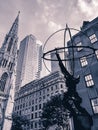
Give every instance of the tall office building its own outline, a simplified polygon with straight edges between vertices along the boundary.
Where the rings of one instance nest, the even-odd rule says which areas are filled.
[[[57,61],[51,61],[51,71],[54,72],[58,70],[60,71],[60,68]],[[51,60],[57,60],[56,54],[55,53],[51,53]]]
[[[15,20],[9,32],[6,36],[3,44],[0,50],[0,118],[1,116],[0,121],[0,130],[4,130],[3,129],[5,122],[5,121],[8,117],[7,118],[7,114],[9,110],[8,108],[9,104],[10,97],[12,93],[10,93],[10,92],[12,88],[12,77],[14,73],[13,74],[14,70],[16,61],[17,49],[17,43],[18,39],[17,35],[18,33],[18,29],[19,13]]]
[[[82,103],[81,105],[89,112],[93,119],[93,125],[91,129],[92,130],[98,130],[98,95],[98,17],[96,18],[90,22],[84,21],[82,26],[81,31],[72,37],[73,41],[73,46],[77,46],[74,49],[74,66],[71,67],[74,72],[75,76],[80,75],[80,81],[78,85],[77,83],[77,90],[82,99]],[[69,58],[72,59],[73,55],[72,48],[69,47],[68,49],[69,53]],[[72,46],[72,44],[70,40],[68,43],[68,46]]]
[[[29,35],[27,36],[21,41],[18,55],[17,67],[16,74],[16,91],[18,91],[20,87],[21,87],[35,79],[36,79],[40,78],[40,74],[42,67],[42,62],[41,58],[42,54],[42,47],[41,42],[36,39],[33,35]]]

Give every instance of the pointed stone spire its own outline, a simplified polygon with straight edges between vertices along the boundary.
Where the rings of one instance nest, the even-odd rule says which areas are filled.
[[[20,11],[19,11],[17,16],[10,30],[8,34],[9,35],[17,36],[18,30],[19,17]]]
[[[11,27],[10,31],[8,33],[5,38],[1,48],[0,47],[0,52],[5,53],[6,51],[10,51],[11,50],[12,46],[17,46],[18,36],[18,29],[19,17],[20,11],[19,11],[17,16]],[[14,48],[16,47],[13,47]]]

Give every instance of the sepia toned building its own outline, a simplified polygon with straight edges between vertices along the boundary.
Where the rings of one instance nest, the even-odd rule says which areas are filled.
[[[14,111],[15,112],[19,115],[25,115],[30,121],[30,125],[26,126],[25,125],[25,130],[41,130],[42,128],[41,122],[40,121],[40,117],[42,112],[42,108],[43,108],[45,103],[50,99],[50,97],[60,93],[62,93],[66,91],[67,91],[67,89],[65,85],[65,80],[61,73],[58,71],[55,72],[50,74],[38,80],[35,80],[27,84],[20,89],[17,97],[15,98]]]

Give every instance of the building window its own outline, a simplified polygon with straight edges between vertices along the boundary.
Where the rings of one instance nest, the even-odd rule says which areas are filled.
[[[41,127],[41,122],[39,122],[39,127]]]
[[[8,61],[5,59],[3,60],[2,61],[2,66],[5,67],[6,67]]]
[[[37,104],[35,107],[35,110],[37,110]]]
[[[49,88],[47,88],[47,92],[49,92]]]
[[[45,99],[45,95],[44,94],[43,99]]]
[[[51,88],[51,91],[53,91],[53,85]]]
[[[47,94],[47,97],[49,97],[49,94]]]
[[[87,87],[90,87],[94,85],[94,80],[93,82],[92,75],[90,74],[88,75],[86,75],[85,78],[86,83]]]
[[[35,114],[35,118],[37,118],[37,111]]]
[[[31,105],[31,101],[29,101],[29,107]]]
[[[26,107],[28,107],[28,102],[26,102]]]
[[[61,88],[63,88],[63,85],[61,83]]]
[[[35,128],[37,128],[37,122],[35,122]]]
[[[80,57],[81,66],[83,67],[87,65],[88,63],[86,57],[82,57],[81,59]]]
[[[43,116],[42,115],[41,111],[39,111],[39,117]]]
[[[20,106],[20,109],[22,109],[22,103]]]
[[[58,89],[58,86],[56,85],[55,84],[55,88]]]
[[[1,76],[0,85],[0,90],[3,91],[4,91],[6,83],[8,78],[8,74],[6,72],[2,74],[4,75]]]
[[[31,115],[31,119],[33,119],[33,112]]]
[[[21,109],[19,112],[19,115],[21,115]]]
[[[98,50],[95,51],[95,53],[98,60]]]
[[[94,114],[97,114],[98,112],[98,98],[94,98],[96,99],[91,99],[91,102]]]
[[[32,104],[34,104],[34,100],[32,100]]]
[[[31,130],[33,127],[33,122],[31,122]]]
[[[97,41],[97,38],[95,34],[91,34],[93,35],[89,36],[89,38],[92,44],[93,43]]]
[[[41,104],[39,104],[39,109],[41,109]]]
[[[2,65],[3,67],[5,63],[5,59],[3,59],[2,61]]]
[[[77,45],[77,51],[81,51],[83,49],[82,44],[80,41],[79,43],[77,43],[76,47]]]
[[[41,95],[41,90],[39,94]]]
[[[42,98],[40,96],[39,98],[39,102],[41,102]]]
[[[8,45],[7,51],[10,52],[13,42],[13,41],[12,37]]]
[[[12,71],[13,63],[11,63],[10,67],[10,71],[11,69]]]
[[[25,107],[25,103],[23,103],[23,109]]]
[[[18,105],[18,109],[19,111],[19,107]]]
[[[32,106],[32,111],[34,111],[34,106]]]

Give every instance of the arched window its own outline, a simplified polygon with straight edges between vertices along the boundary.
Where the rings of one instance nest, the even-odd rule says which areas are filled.
[[[3,91],[4,91],[7,79],[8,78],[8,74],[7,73],[3,73],[1,77],[0,84],[0,90]]]
[[[13,39],[11,37],[10,43],[9,41],[7,51],[10,52],[13,42]]]

